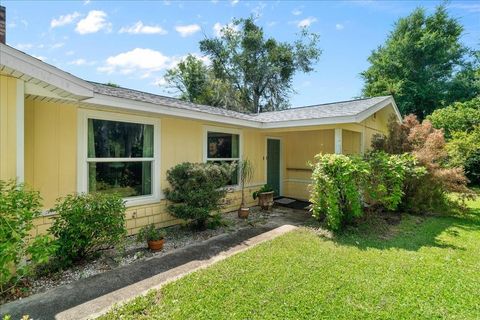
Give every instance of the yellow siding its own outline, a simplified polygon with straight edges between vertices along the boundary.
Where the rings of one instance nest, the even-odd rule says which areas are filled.
[[[237,128],[243,135],[243,150],[242,157],[251,160],[255,168],[254,179],[246,192],[247,200],[250,205],[255,204],[250,194],[266,182],[266,137],[281,137],[282,163],[282,195],[302,199],[309,199],[308,185],[310,181],[311,173],[307,164],[318,153],[334,153],[334,128],[343,128],[343,145],[344,153],[358,153],[361,149],[361,133],[365,132],[365,147],[371,144],[367,141],[373,132],[385,130],[388,112],[379,112],[374,119],[367,119],[361,124],[347,124],[263,131],[255,129]],[[25,172],[26,182],[41,192],[46,210],[51,208],[57,198],[76,191],[77,151],[77,113],[79,108],[74,105],[65,103],[49,103],[30,100],[25,103]],[[175,165],[184,161],[195,162],[202,162],[204,149],[204,126],[229,127],[217,123],[168,117],[159,117],[161,126],[160,175],[161,189],[167,188],[166,171]],[[180,222],[166,212],[166,200],[155,203],[127,208],[126,225],[130,234],[138,233],[139,228],[150,223],[160,226],[166,226]],[[232,190],[226,197],[223,212],[237,209],[240,202],[241,192]],[[37,233],[45,233],[51,223],[53,217],[41,217],[35,223]]]
[[[343,130],[342,133],[342,153],[345,154],[360,154],[361,152],[361,133],[348,130]]]
[[[16,168],[16,158],[17,150],[16,146],[17,142],[16,123],[17,91],[17,80],[14,78],[4,76],[0,76],[0,179],[4,180],[13,179],[17,177]]]
[[[45,210],[51,208],[57,198],[76,191],[77,126],[77,109],[74,105],[63,103],[55,103],[27,100],[25,104],[25,182],[40,192]]]

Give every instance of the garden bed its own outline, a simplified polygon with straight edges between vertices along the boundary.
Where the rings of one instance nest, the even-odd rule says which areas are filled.
[[[79,280],[123,266],[137,261],[155,256],[161,256],[169,253],[174,250],[194,244],[225,233],[232,233],[244,228],[252,228],[259,225],[265,225],[271,218],[284,215],[285,211],[291,209],[281,208],[275,208],[270,212],[261,211],[259,207],[253,207],[250,211],[250,215],[248,219],[244,220],[237,217],[237,211],[233,211],[222,215],[222,225],[215,229],[208,229],[201,231],[194,231],[186,226],[178,225],[166,228],[167,232],[166,240],[163,250],[158,252],[151,252],[147,247],[145,241],[138,242],[135,235],[127,237],[124,251],[113,249],[105,250],[99,253],[97,257],[93,259],[79,263],[68,269],[59,272],[51,273],[43,276],[31,277],[25,281],[23,287],[6,295],[0,297],[0,304],[19,299]]]

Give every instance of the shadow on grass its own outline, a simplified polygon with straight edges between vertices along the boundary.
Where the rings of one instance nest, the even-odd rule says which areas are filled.
[[[373,248],[382,250],[396,248],[411,251],[417,251],[422,248],[427,247],[432,247],[444,249],[465,250],[460,241],[455,239],[461,237],[463,232],[473,232],[478,231],[480,236],[480,208],[470,208],[461,212],[456,212],[449,215],[437,215],[419,216],[407,214],[402,214],[401,219],[397,224],[391,224],[386,221],[391,221],[391,216],[369,214],[361,223],[354,227],[349,227],[342,231],[337,233],[329,239],[340,245],[354,246],[362,250]]]

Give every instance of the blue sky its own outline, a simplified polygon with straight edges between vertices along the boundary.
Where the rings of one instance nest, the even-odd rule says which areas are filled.
[[[242,0],[220,1],[72,1],[0,1],[7,9],[7,44],[17,48],[84,79],[100,82],[113,82],[122,86],[150,92],[175,96],[174,92],[162,86],[164,72],[189,53],[201,55],[197,43],[205,37],[216,36],[219,27],[228,24],[232,18],[247,17],[252,14],[258,17],[258,23],[263,26],[267,36],[272,36],[282,41],[293,41],[301,25],[309,25],[310,30],[321,34],[320,45],[323,52],[315,72],[296,76],[293,83],[297,93],[291,97],[291,106],[298,106],[351,99],[361,94],[362,82],[359,73],[368,67],[367,59],[371,51],[383,43],[398,17],[407,16],[416,6],[423,6],[431,13],[440,1],[298,1],[250,1]],[[480,1],[452,1],[448,3],[449,12],[464,25],[465,34],[461,41],[473,48],[480,48]]]

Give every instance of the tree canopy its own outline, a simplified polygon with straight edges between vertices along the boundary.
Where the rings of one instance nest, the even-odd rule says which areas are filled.
[[[431,121],[434,126],[439,129],[443,128],[446,139],[450,139],[455,131],[468,132],[473,130],[475,126],[480,126],[480,97],[464,102],[457,102],[447,107],[436,110],[426,118]]]
[[[460,40],[463,32],[463,27],[456,19],[449,16],[444,5],[440,5],[433,14],[427,15],[423,8],[417,8],[409,16],[399,19],[383,45],[374,50],[368,59],[370,67],[360,74],[365,81],[363,96],[393,95],[402,114],[415,113],[421,120],[436,109],[443,107],[457,101],[465,101],[477,96],[480,92],[478,52],[474,52],[462,44]]]
[[[294,75],[298,72],[310,73],[314,70],[314,65],[321,55],[321,51],[318,47],[319,36],[313,33],[309,33],[307,29],[302,29],[297,40],[292,43],[280,42],[273,38],[266,38],[263,29],[255,23],[254,17],[243,19],[234,19],[232,23],[222,29],[219,36],[200,41],[200,50],[211,60],[211,65],[207,66],[197,58],[190,56],[177,66],[167,72],[166,81],[172,86],[180,91],[182,99],[198,103],[203,103],[251,113],[285,109],[289,106],[289,95],[294,92],[292,82]]]

